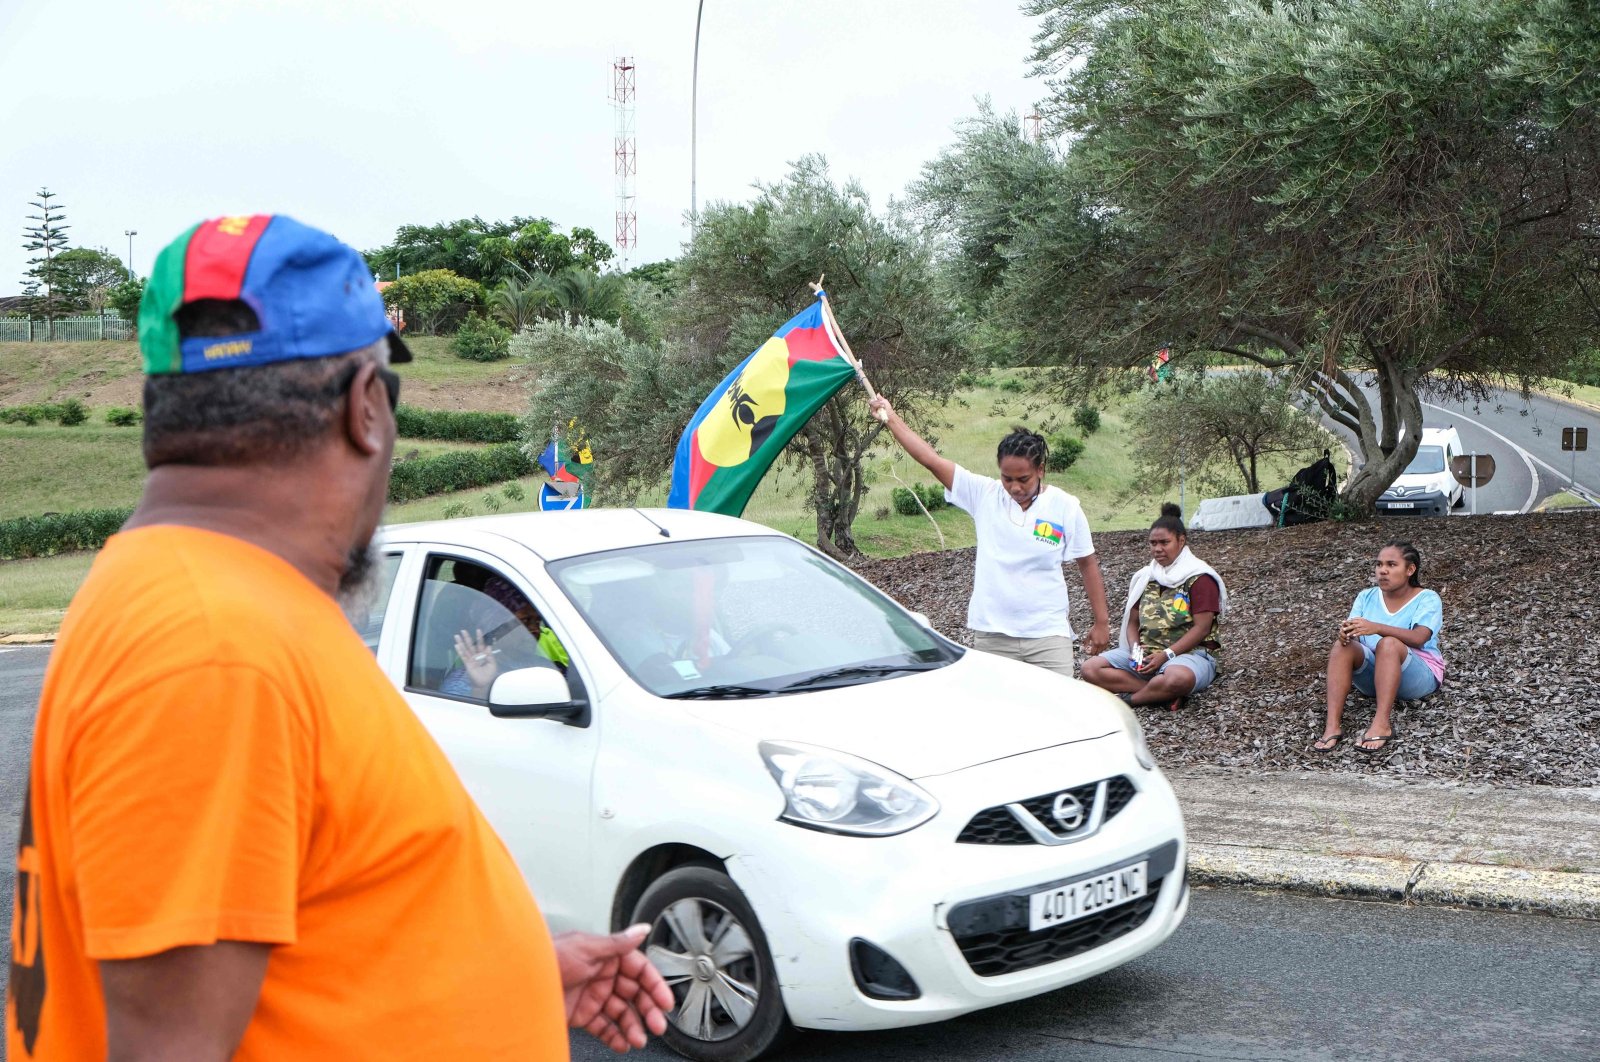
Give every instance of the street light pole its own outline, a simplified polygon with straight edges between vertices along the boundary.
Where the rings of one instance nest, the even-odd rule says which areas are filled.
[[[693,57],[691,107],[691,237],[697,230],[698,219],[697,204],[697,98],[698,76],[698,55],[704,0],[698,1]]]
[[[133,237],[138,234],[136,230],[125,230],[125,234],[128,238],[128,257],[127,264],[128,278],[130,281],[134,279],[133,256]]]

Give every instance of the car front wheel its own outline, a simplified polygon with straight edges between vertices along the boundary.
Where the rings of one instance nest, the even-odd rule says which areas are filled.
[[[700,1062],[750,1062],[775,1046],[791,1033],[765,937],[753,910],[734,882],[719,870],[703,866],[685,866],[668,872],[651,884],[635,906],[633,922],[652,926],[646,942],[647,955],[672,989],[676,1003],[663,1039],[675,1052]]]

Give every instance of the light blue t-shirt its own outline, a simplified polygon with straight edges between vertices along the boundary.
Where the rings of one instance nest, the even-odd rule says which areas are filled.
[[[1359,618],[1385,625],[1405,629],[1421,626],[1429,629],[1431,635],[1421,649],[1415,651],[1435,674],[1436,679],[1442,677],[1444,663],[1439,644],[1439,636],[1442,625],[1442,601],[1435,591],[1428,589],[1421,590],[1397,612],[1391,613],[1385,608],[1382,590],[1374,585],[1359,593],[1350,610],[1349,618]],[[1367,635],[1359,640],[1369,648],[1375,649],[1380,637],[1376,635]]]

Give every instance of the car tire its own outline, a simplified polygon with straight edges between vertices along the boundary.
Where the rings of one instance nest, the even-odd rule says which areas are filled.
[[[699,1062],[750,1062],[781,1044],[792,1034],[766,939],[753,909],[735,883],[719,869],[696,865],[676,868],[657,879],[647,888],[634,908],[632,922],[651,925],[645,945],[647,955],[669,983],[677,1001],[662,1039],[674,1052]]]

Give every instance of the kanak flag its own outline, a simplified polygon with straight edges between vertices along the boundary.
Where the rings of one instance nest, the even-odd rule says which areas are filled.
[[[830,397],[855,376],[855,369],[835,341],[824,319],[822,292],[809,307],[780,327],[775,334],[727,375],[700,406],[685,431],[676,450],[667,506],[740,516],[759,481],[791,438]]]

